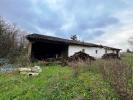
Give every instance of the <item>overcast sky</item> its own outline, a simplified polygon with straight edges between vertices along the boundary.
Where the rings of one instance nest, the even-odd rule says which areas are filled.
[[[28,32],[37,33],[48,35],[61,37],[65,38],[69,38],[72,34],[77,34],[79,38],[83,41],[85,41],[116,47],[123,48],[125,49],[129,47],[128,42],[127,43],[129,37],[133,36],[133,0],[0,0],[0,16],[2,16],[11,22],[16,24]]]

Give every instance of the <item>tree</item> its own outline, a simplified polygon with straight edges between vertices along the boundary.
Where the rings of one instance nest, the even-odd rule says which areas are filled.
[[[24,41],[25,43],[24,39],[24,35],[26,34],[26,32],[22,31],[16,27],[16,25],[11,24],[4,19],[4,18],[0,16],[0,58],[10,58],[12,59],[20,54],[20,52],[24,46]],[[25,34],[23,34],[24,32]]]
[[[72,34],[71,39],[77,41],[78,40],[77,35],[73,35]]]
[[[14,48],[15,44],[15,40],[16,32],[14,29],[14,27],[12,28],[10,28],[10,26],[1,16],[0,19],[0,57],[4,57],[7,56],[11,49]]]

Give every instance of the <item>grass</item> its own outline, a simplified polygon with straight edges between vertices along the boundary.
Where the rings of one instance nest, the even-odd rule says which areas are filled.
[[[115,95],[114,95],[113,91],[109,85],[110,84],[106,84],[100,75],[92,73],[83,73],[77,77],[78,78],[73,77],[72,69],[70,67],[52,66],[42,67],[43,71],[40,75],[36,77],[32,77],[21,75],[20,76],[17,72],[6,74],[1,74],[0,81],[0,100],[52,100],[69,100],[79,98],[89,99],[91,100],[94,96],[96,94],[98,95],[94,98],[101,98],[101,100],[106,100],[106,96],[110,94],[110,98],[114,98]],[[102,93],[105,93],[106,95],[105,97]]]
[[[63,67],[59,65],[44,66],[42,63],[35,63],[32,65],[40,65],[42,69],[42,71],[39,76],[33,77],[29,76],[21,75],[17,72],[2,74],[0,74],[0,100],[122,100],[122,98],[120,98],[121,92],[117,86],[119,87],[123,84],[127,86],[126,89],[128,90],[132,90],[133,88],[133,76],[127,78],[128,82],[127,84],[122,81],[125,79],[125,74],[122,74],[123,72],[126,73],[125,71],[125,67],[130,67],[132,71],[133,67],[131,63],[130,63],[131,58],[128,58],[132,56],[124,56],[122,60],[123,63],[120,63],[112,61],[107,61],[99,60],[95,62],[90,65],[81,64],[77,63],[79,67]],[[117,85],[118,86],[113,85],[115,81],[115,84],[117,81]],[[122,64],[125,63],[129,65],[127,66]],[[118,80],[120,79],[119,78],[124,79],[122,80]],[[120,73],[120,75],[118,74],[116,73]],[[125,91],[123,92],[127,92],[129,91]],[[119,70],[117,71],[114,70]]]
[[[20,75],[16,72],[17,73],[3,74],[1,75],[0,80],[0,100],[3,99],[1,100],[5,99],[3,100],[18,99],[16,100],[20,99],[21,100],[23,98],[24,100],[31,99],[29,100],[34,99],[32,100],[40,99],[38,100],[42,99],[43,96],[44,98],[44,93],[41,93],[40,90],[44,89],[44,91],[51,78],[55,77],[59,78],[63,75],[70,73],[71,70],[67,67],[64,68],[59,66],[51,66],[49,67],[43,67],[43,71],[39,76],[35,77],[31,77]]]

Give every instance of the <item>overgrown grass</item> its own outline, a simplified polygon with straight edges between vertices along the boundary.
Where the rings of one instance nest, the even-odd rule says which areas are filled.
[[[91,64],[80,62],[75,64],[71,64],[75,67],[67,67],[69,66],[64,67],[57,65],[44,66],[42,62],[40,64],[40,62],[32,64],[32,66],[35,65],[40,65],[43,71],[44,72],[41,72],[39,76],[34,77],[30,76],[21,75],[17,72],[2,74],[0,74],[0,100],[121,100],[132,100],[132,97],[133,81],[132,71],[133,67],[131,63],[127,63],[128,61],[131,62],[129,56],[124,56],[124,58],[120,61],[109,60],[109,61],[102,60],[98,60],[96,61]],[[121,98],[121,97],[122,93],[124,93],[124,97]],[[128,97],[125,97],[125,93],[126,95]]]
[[[43,68],[43,72],[40,75],[36,77],[32,77],[20,75],[16,72],[7,74],[1,74],[0,81],[0,100],[8,100],[12,99],[21,100],[61,100],[82,99],[80,98],[85,99],[94,100],[94,98],[97,98],[99,100],[106,100],[107,97],[111,98],[115,98],[115,95],[109,84],[106,83],[99,74],[90,73],[86,72],[87,73],[82,73],[77,77],[73,77],[73,73],[71,68],[70,67],[52,66],[48,66],[46,67],[41,67]]]
[[[41,67],[43,68],[43,72],[38,76],[36,77],[32,77],[20,75],[16,72],[15,73],[5,74],[1,74],[0,81],[0,100],[9,100],[13,99],[22,100],[36,100],[41,99],[43,100],[45,96],[44,94],[46,93],[41,92],[42,89],[46,90],[45,89],[51,78],[55,77],[58,78],[62,77],[67,74],[67,75],[72,72],[71,71],[70,68],[67,67],[63,68],[59,66],[51,66],[49,67]],[[55,80],[54,78],[53,82]]]

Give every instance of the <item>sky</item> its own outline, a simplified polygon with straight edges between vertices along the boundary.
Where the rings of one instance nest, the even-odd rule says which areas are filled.
[[[114,47],[124,49],[130,48],[128,41],[130,37],[133,37],[133,0],[0,0],[0,16],[1,16],[20,27],[26,31],[32,33],[36,33],[64,38],[70,38],[71,35],[75,35],[76,34],[81,41],[83,41],[100,44]]]

